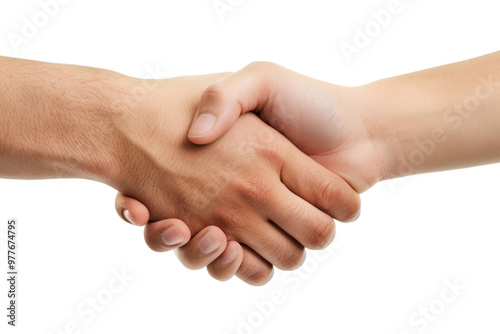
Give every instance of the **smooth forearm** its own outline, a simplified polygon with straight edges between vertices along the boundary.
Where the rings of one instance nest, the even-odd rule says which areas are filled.
[[[120,76],[113,72],[77,66],[54,64],[0,57],[0,154],[0,177],[29,179],[67,177],[79,177],[105,181],[117,172],[118,150],[117,143],[119,136],[116,127],[117,114],[116,101],[124,92],[118,83]]]
[[[379,81],[364,87],[367,97],[367,126],[371,131],[371,137],[384,144],[380,151],[384,162],[384,179],[414,174],[473,166],[491,163],[500,161],[500,52],[466,61]]]

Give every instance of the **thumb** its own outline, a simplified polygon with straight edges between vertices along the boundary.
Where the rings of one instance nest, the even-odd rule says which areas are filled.
[[[213,142],[229,131],[240,116],[247,112],[254,111],[259,111],[267,105],[275,91],[274,76],[269,73],[278,69],[278,66],[271,63],[263,62],[256,62],[249,65],[237,72],[229,75],[209,85],[204,91],[201,96],[200,103],[188,135],[189,140],[196,144],[208,144]]]
[[[126,196],[119,192],[116,198],[115,205],[116,211],[122,219],[136,226],[146,226],[145,232],[146,242],[151,249],[158,252],[162,252],[176,249],[186,244],[191,238],[191,233],[188,226],[182,221],[178,219],[166,219],[152,223],[148,223],[150,216],[148,208],[140,202],[130,197]]]
[[[149,209],[148,211],[147,207],[140,202],[132,198],[126,196],[119,192],[116,197],[115,204],[115,208],[119,216],[125,221],[133,225],[139,226],[143,226],[147,224],[150,218]]]

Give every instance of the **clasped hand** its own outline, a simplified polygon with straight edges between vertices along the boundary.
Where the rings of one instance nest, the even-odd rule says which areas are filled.
[[[145,225],[145,239],[150,248],[156,251],[178,250],[177,255],[186,267],[194,269],[206,266],[213,277],[225,281],[234,275],[251,284],[263,284],[271,278],[274,266],[281,269],[296,269],[304,260],[304,248],[317,249],[326,247],[333,239],[335,232],[334,218],[341,221],[352,221],[359,215],[360,201],[357,190],[362,190],[374,182],[366,154],[357,155],[359,149],[369,151],[369,147],[349,147],[354,141],[343,143],[342,138],[352,134],[359,139],[366,135],[361,124],[356,123],[355,115],[337,116],[341,101],[328,84],[307,78],[270,63],[254,63],[238,73],[179,78],[164,80],[139,103],[126,113],[127,141],[131,147],[127,170],[132,170],[128,182],[112,185],[123,193],[117,196],[116,207],[122,218],[137,225]],[[351,169],[366,166],[365,173],[361,175],[353,174]],[[271,128],[251,112],[237,118],[248,111],[254,111],[276,129]],[[324,122],[339,123],[332,128]],[[197,120],[189,131],[194,116]]]

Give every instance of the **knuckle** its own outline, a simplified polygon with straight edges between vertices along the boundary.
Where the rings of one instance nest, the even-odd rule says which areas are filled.
[[[264,268],[260,268],[253,266],[247,266],[245,267],[240,267],[240,270],[237,275],[238,277],[249,284],[254,285],[261,285],[267,282],[271,278],[273,271],[273,266],[267,266]]]
[[[225,274],[210,268],[211,267],[207,267],[207,270],[210,276],[215,279],[222,282],[226,281],[231,278],[230,276],[226,275]]]
[[[262,245],[272,253],[274,257],[274,260],[270,262],[279,269],[284,270],[292,270],[298,268],[302,263],[304,259],[305,253],[305,248],[301,244],[294,240],[291,240],[285,237],[281,236],[262,236],[260,239]]]
[[[160,252],[163,250],[160,247],[159,243],[155,241],[149,240],[151,239],[146,238],[145,241],[147,245],[152,251],[156,252]]]
[[[335,235],[335,224],[332,218],[332,221],[328,223],[319,223],[313,224],[312,228],[310,232],[307,237],[308,248],[315,249],[322,249],[329,245],[333,239]]]
[[[245,228],[246,219],[243,219],[241,211],[226,205],[217,205],[213,210],[213,224],[219,227],[230,237],[231,233],[240,228]]]
[[[276,268],[277,267],[282,270],[292,270],[296,269],[301,266],[304,261],[305,257],[305,250],[302,246],[300,250],[296,250],[292,252],[289,252],[279,258],[279,263],[276,264]]]
[[[186,254],[186,252],[182,249],[177,249],[176,248],[175,253],[178,259],[185,268],[192,270],[197,270],[203,268],[203,263],[202,265],[199,259],[194,257],[190,254]]]
[[[207,270],[210,276],[215,279],[219,281],[225,281],[229,280],[232,276],[232,273],[224,270],[211,264],[207,266]]]
[[[254,177],[246,177],[245,179],[237,181],[233,185],[237,192],[246,203],[251,207],[259,207],[266,206],[271,200],[273,196],[273,191],[269,183],[261,176],[256,176]]]
[[[203,92],[201,98],[202,104],[206,106],[209,106],[214,104],[225,99],[226,93],[226,87],[220,82],[214,82],[207,86]]]
[[[207,258],[205,255],[201,254],[196,250],[188,246],[189,247],[181,247],[174,250],[176,256],[183,266],[191,270],[198,270],[205,267],[207,264],[206,262]]]
[[[144,234],[144,238],[147,245],[150,249],[156,252],[163,252],[167,249],[166,248],[161,241],[162,237],[161,233],[155,233],[152,231],[146,228]]]
[[[353,189],[344,187],[337,179],[327,178],[321,182],[318,188],[316,200],[317,205],[320,209],[325,210],[331,214],[337,219],[343,222],[354,221],[359,215],[361,205],[361,201],[359,195]],[[335,212],[330,212],[334,209],[335,207]]]
[[[268,61],[255,61],[246,66],[248,67],[247,68],[251,70],[258,70],[262,71],[267,72],[270,70],[275,69],[278,65],[272,62]]]
[[[200,109],[202,113],[213,113],[217,111],[217,106],[224,104],[224,102],[228,100],[228,93],[226,88],[223,83],[219,82],[214,82],[207,86],[201,95],[200,100]]]
[[[269,162],[273,165],[277,165],[283,161],[283,147],[281,147],[281,151],[279,146],[274,143],[274,145],[272,142],[265,145],[257,145],[255,149],[256,155],[262,159]],[[273,133],[270,131],[268,136],[271,137],[273,136]],[[266,130],[263,131],[267,131],[267,128]]]
[[[327,178],[321,182],[318,188],[317,196],[317,202],[321,209],[330,209],[335,202],[339,200],[339,188],[337,182],[331,178]]]
[[[351,222],[356,220],[359,217],[361,209],[361,201],[359,195],[356,195],[352,201],[350,201],[350,205],[347,206],[347,212],[346,217],[343,221],[347,222]]]
[[[294,222],[302,221],[304,222],[308,222],[312,220],[311,218],[312,214],[311,211],[307,210],[303,211],[298,203],[286,203],[283,207],[282,209],[284,222],[282,223],[288,223],[286,224],[290,225]]]

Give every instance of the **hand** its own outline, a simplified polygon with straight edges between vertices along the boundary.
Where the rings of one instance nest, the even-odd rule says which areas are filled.
[[[367,126],[363,100],[370,99],[369,95],[361,92],[362,88],[350,88],[337,86],[307,77],[271,63],[257,62],[249,65],[237,73],[230,74],[210,85],[203,92],[198,110],[188,136],[194,144],[208,144],[219,138],[231,128],[241,114],[253,111],[267,123],[278,130],[302,151],[327,168],[344,178],[359,192],[365,191],[380,179],[383,172],[377,138],[372,137],[373,131]]]
[[[273,265],[285,269],[294,268],[302,262],[304,254],[303,247],[318,248],[326,246],[333,238],[334,226],[331,216],[340,220],[349,220],[356,216],[359,209],[359,197],[342,179],[317,164],[298,150],[282,136],[266,126],[254,116],[248,115],[235,124],[235,128],[215,144],[201,147],[189,143],[185,137],[203,89],[221,75],[171,79],[164,81],[159,87],[147,93],[143,102],[123,115],[123,141],[128,150],[125,155],[124,172],[112,185],[123,193],[144,203],[150,211],[152,221],[157,221],[165,217],[177,217],[185,221],[191,233],[197,236],[207,226],[216,225],[226,234],[227,240],[242,243],[243,260],[236,273],[241,278],[251,283],[262,283],[270,277]]]
[[[500,115],[497,111],[500,104],[500,51],[478,58],[381,80],[359,87],[341,87],[309,78],[271,63],[253,63],[237,73],[229,75],[208,86],[204,92],[189,137],[193,143],[208,144],[220,137],[231,127],[239,116],[252,110],[273,127],[277,129],[302,151],[333,172],[341,176],[359,192],[364,191],[380,180],[422,173],[467,167],[500,161],[498,121]]]

